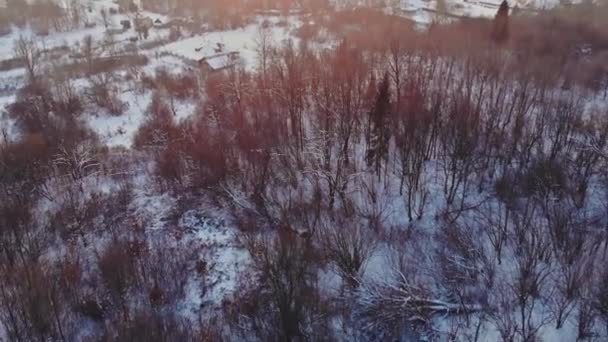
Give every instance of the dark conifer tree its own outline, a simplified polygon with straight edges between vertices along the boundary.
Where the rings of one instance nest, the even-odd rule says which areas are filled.
[[[374,104],[370,112],[369,121],[369,130],[367,154],[366,157],[368,166],[374,166],[376,172],[379,177],[383,158],[387,157],[390,134],[389,126],[390,108],[390,89],[388,76],[386,73],[379,87]]]
[[[504,0],[501,4],[494,19],[492,36],[495,41],[499,43],[505,42],[509,37],[509,11],[510,9],[507,0]]]

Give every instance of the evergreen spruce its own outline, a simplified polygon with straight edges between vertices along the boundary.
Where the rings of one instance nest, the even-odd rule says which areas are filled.
[[[494,19],[493,30],[492,35],[494,40],[498,43],[502,43],[508,40],[509,36],[509,5],[507,1],[508,0],[504,0],[501,4],[496,15]]]
[[[376,172],[380,177],[380,173],[383,159],[385,159],[388,153],[388,149],[390,134],[389,124],[390,106],[390,89],[388,75],[385,74],[377,93],[374,106],[370,112],[369,121],[369,125],[368,146],[366,158],[369,166],[374,166]]]

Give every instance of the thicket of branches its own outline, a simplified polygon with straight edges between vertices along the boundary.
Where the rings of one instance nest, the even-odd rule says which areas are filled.
[[[605,110],[594,110],[587,102],[604,96],[606,77],[578,78],[568,71],[573,64],[587,62],[564,50],[562,59],[519,48],[524,31],[511,28],[510,40],[498,46],[491,39],[491,24],[468,23],[437,27],[425,34],[385,34],[385,46],[369,48],[344,40],[334,49],[314,50],[305,44],[273,46],[265,39],[258,40],[258,68],[254,73],[238,69],[209,76],[194,118],[177,123],[172,107],[173,98],[198,96],[188,78],[173,78],[159,71],[156,79],[170,82],[153,96],[131,151],[120,154],[103,147],[79,119],[84,98],[54,96],[40,78],[22,91],[8,111],[23,133],[18,141],[0,143],[0,320],[9,340],[77,340],[92,336],[99,340],[142,341],[232,340],[289,341],[346,339],[385,340],[409,335],[479,341],[484,330],[496,330],[505,341],[533,341],[549,326],[559,329],[574,323],[579,339],[602,338],[608,317],[606,250],[607,153],[608,123]],[[193,324],[178,313],[192,275],[206,273],[205,261],[186,241],[149,231],[132,206],[138,172],[149,177],[155,192],[168,193],[188,203],[206,194],[231,210],[253,264],[241,281],[240,289],[211,323],[201,319]],[[96,191],[101,179],[111,183],[113,192]],[[469,30],[486,27],[480,38]],[[543,37],[542,29],[531,37]],[[338,276],[328,282],[327,273]]]

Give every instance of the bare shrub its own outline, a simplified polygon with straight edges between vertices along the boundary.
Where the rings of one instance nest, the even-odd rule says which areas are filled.
[[[338,269],[343,279],[351,286],[357,286],[361,274],[364,270],[367,262],[374,251],[375,246],[375,242],[367,227],[362,227],[360,223],[349,221],[330,221],[322,231],[320,237],[323,244],[326,256]]]
[[[128,253],[129,250],[127,242],[121,241],[113,241],[98,257],[97,263],[100,271],[100,275],[104,285],[107,290],[114,305],[119,307],[118,309],[122,314],[124,318],[128,318],[129,310],[127,303],[127,297],[129,289],[134,283],[136,279],[135,261],[133,256]]]
[[[124,113],[124,111],[128,109],[129,105],[118,97],[117,90],[113,85],[113,77],[106,74],[99,74],[90,78],[91,86],[88,91],[88,96],[92,101],[94,103],[103,108],[107,109],[110,114],[118,116]]]
[[[323,319],[324,309],[316,287],[316,277],[313,266],[313,257],[311,247],[304,243],[292,234],[288,233],[283,236],[275,239],[261,238],[252,238],[248,244],[254,260],[256,269],[260,278],[259,288],[254,288],[252,292],[243,294],[236,309],[236,313],[232,315],[235,326],[240,327],[240,332],[246,336],[253,334],[259,339],[271,341],[292,341],[300,339],[316,339],[322,336],[328,337],[328,330]]]

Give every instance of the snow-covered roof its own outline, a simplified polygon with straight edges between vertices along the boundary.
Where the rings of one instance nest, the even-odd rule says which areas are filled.
[[[173,43],[172,43],[164,47],[164,50],[169,52],[172,54],[194,61],[200,61],[205,58],[210,57],[230,51],[236,51],[236,49],[225,50],[227,49],[224,43],[219,40],[209,39],[205,37],[193,37]]]
[[[224,53],[204,58],[202,62],[206,63],[209,68],[213,71],[216,71],[231,67],[232,67],[236,64],[236,60],[238,52],[232,52],[228,53]]]

